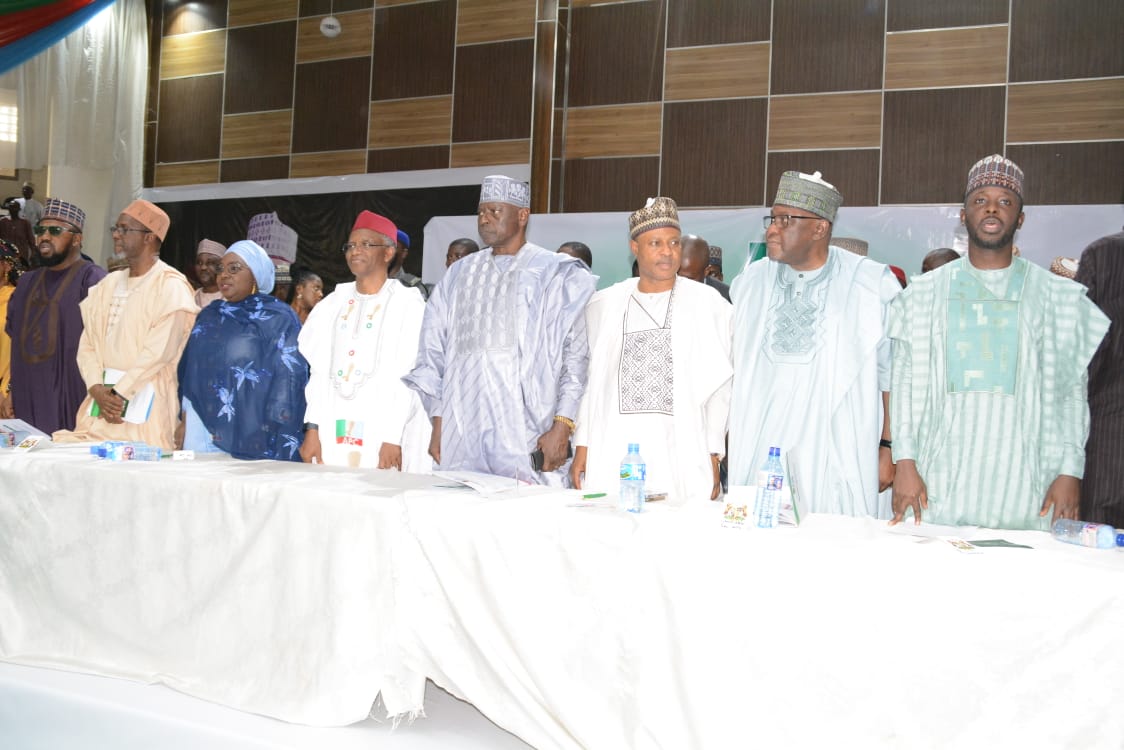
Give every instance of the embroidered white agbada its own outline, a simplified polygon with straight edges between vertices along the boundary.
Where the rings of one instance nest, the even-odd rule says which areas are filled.
[[[752,485],[771,445],[781,448],[783,462],[794,448],[800,456],[797,489],[810,512],[890,517],[889,492],[880,501],[878,489],[878,446],[883,424],[882,392],[890,388],[891,345],[884,332],[889,303],[901,288],[887,266],[831,246],[825,266],[810,272],[798,272],[788,266],[766,259],[748,265],[731,286],[735,314],[733,399],[731,410],[729,480],[731,485]]]
[[[389,278],[376,295],[359,293],[354,282],[340,284],[311,311],[299,335],[298,348],[310,365],[310,377],[305,391],[307,406],[305,421],[318,425],[323,461],[329,465],[376,467],[383,442],[402,447],[402,471],[427,474],[433,468],[428,452],[430,425],[418,397],[400,379],[414,366],[425,305],[420,293]]]
[[[591,352],[588,383],[577,421],[575,445],[588,447],[584,489],[615,493],[619,486],[619,464],[630,443],[638,443],[647,467],[646,491],[666,491],[672,504],[710,500],[714,480],[710,454],[724,454],[732,375],[731,351],[733,314],[731,306],[711,287],[687,279],[677,278],[673,291],[648,296],[637,291],[638,280],[633,277],[594,294],[585,312]]]

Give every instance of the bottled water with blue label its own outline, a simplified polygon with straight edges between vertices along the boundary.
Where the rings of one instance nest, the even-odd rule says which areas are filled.
[[[631,512],[642,512],[645,494],[646,464],[640,455],[638,444],[631,442],[628,446],[628,453],[622,460],[620,466],[620,479],[619,504],[621,509]]]
[[[778,526],[782,497],[782,492],[784,481],[784,474],[780,459],[780,447],[770,447],[768,457],[757,473],[757,490],[754,511],[756,526],[763,528],[772,528]]]

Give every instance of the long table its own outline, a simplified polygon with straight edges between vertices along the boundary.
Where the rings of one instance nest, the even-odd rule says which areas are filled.
[[[713,748],[764,746],[946,747],[951,746],[1120,748],[1124,742],[1124,648],[1124,552],[1091,550],[1057,543],[1044,533],[961,529],[966,538],[1007,540],[1033,549],[989,547],[970,555],[937,538],[921,542],[873,520],[812,515],[801,527],[767,531],[722,529],[716,502],[677,509],[653,505],[639,517],[581,502],[579,493],[524,487],[487,497],[435,486],[431,477],[207,457],[192,462],[119,464],[94,461],[79,448],[55,446],[26,455],[0,454],[0,659],[155,682],[235,708],[308,725],[344,725],[367,718],[378,696],[389,715],[409,715],[422,709],[425,677],[473,704],[494,722],[538,748]]]

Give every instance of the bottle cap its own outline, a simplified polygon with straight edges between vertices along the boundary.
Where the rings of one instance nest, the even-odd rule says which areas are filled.
[[[639,452],[639,443],[628,443],[628,452],[631,453],[635,452]]]
[[[1124,531],[1118,530],[1115,536],[1115,543],[1117,547],[1124,547]]]
[[[769,452],[769,457],[779,457],[780,453],[780,447],[770,447]]]

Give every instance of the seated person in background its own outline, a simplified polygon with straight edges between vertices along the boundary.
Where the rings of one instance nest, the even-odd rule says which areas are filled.
[[[720,493],[719,461],[725,452],[725,438],[731,392],[732,307],[715,292],[676,274],[680,266],[680,226],[675,202],[660,196],[630,216],[631,249],[639,264],[639,280],[628,279],[594,294],[585,311],[590,350],[589,379],[578,414],[570,476],[573,487],[612,492],[618,487],[620,461],[630,443],[638,443],[648,467],[646,490],[666,492],[672,505],[716,499]],[[707,245],[702,242],[702,266],[706,263]]]
[[[395,469],[426,474],[433,469],[428,453],[431,426],[418,397],[400,380],[414,365],[426,305],[420,293],[387,276],[394,257],[397,229],[389,219],[364,210],[355,222],[342,252],[356,281],[339,284],[310,314],[299,336],[300,350],[311,366],[301,456],[304,461],[343,466]]]
[[[195,275],[201,286],[195,290],[194,297],[197,306],[203,309],[213,301],[223,299],[217,285],[217,277],[218,269],[221,265],[221,260],[226,251],[226,247],[219,243],[208,239],[203,239],[198,243],[195,262]]]
[[[243,459],[299,460],[308,366],[297,350],[298,322],[290,307],[270,296],[274,281],[274,267],[265,251],[251,240],[235,242],[223,258],[218,280],[223,299],[200,312],[178,367],[183,413],[183,448],[198,451],[222,451]]]
[[[682,257],[679,269],[679,276],[698,282],[715,289],[726,301],[730,302],[729,286],[720,280],[706,274],[710,259],[710,247],[706,240],[696,235],[689,234],[682,237]]]
[[[923,260],[921,268],[922,273],[928,273],[945,264],[958,260],[962,256],[951,248],[938,248],[929,252]]]
[[[560,245],[556,252],[565,254],[578,259],[582,261],[588,269],[592,270],[592,252],[587,244],[577,241],[569,241]]]
[[[462,258],[479,251],[479,245],[474,240],[467,238],[459,238],[449,244],[446,257],[446,268]]]
[[[323,283],[321,277],[308,268],[294,264],[292,268],[292,279],[293,283],[287,300],[302,326],[305,323],[310,312],[323,297]]]

